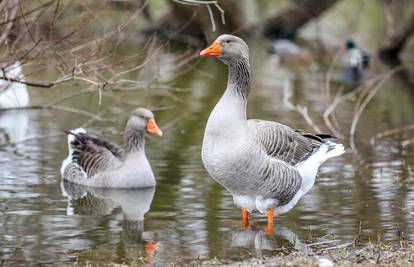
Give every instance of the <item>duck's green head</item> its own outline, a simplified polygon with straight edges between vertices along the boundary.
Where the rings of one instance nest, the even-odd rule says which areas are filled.
[[[295,33],[293,32],[288,32],[284,34],[282,38],[283,39],[290,40],[288,41],[293,41],[295,38]]]
[[[355,40],[349,39],[346,41],[346,48],[348,49],[352,49],[356,47],[356,45],[354,41]]]

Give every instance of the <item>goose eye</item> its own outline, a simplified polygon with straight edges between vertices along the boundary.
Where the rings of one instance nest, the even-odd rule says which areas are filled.
[[[230,41],[229,40],[225,40],[225,41],[222,42],[226,44],[230,43]]]

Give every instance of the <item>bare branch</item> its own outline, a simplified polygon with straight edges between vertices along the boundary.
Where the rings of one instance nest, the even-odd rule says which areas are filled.
[[[33,81],[28,81],[5,76],[5,73],[4,68],[2,68],[3,72],[3,76],[0,76],[0,79],[12,82],[19,83],[34,87],[45,88],[51,88],[57,85],[74,79],[75,76],[74,73],[66,75],[56,80],[51,82]]]
[[[291,78],[286,78],[285,80],[283,93],[284,91],[283,100],[284,104],[289,108],[298,112],[313,129],[315,132],[320,133],[322,132],[320,128],[315,124],[311,118],[308,113],[308,110],[306,106],[295,105],[289,101],[292,95],[292,93],[290,79]]]
[[[40,10],[42,10],[47,7],[54,3],[57,0],[52,0],[50,1],[45,3],[36,8],[32,9],[32,10],[25,13],[23,15],[26,16],[30,15]],[[7,21],[0,22],[0,27],[5,25],[11,22],[16,22],[14,21],[18,20],[22,18],[22,15],[16,17],[15,18],[6,20]]]
[[[3,30],[0,37],[0,44],[1,44],[5,41],[8,36],[10,31],[13,26],[13,24],[17,14],[18,0],[15,0],[13,7],[10,7],[10,12],[5,12],[5,10],[4,10],[0,11],[3,13],[7,13],[8,17],[5,21],[9,21],[6,26]],[[9,1],[5,1],[4,4],[4,9],[6,9],[8,6]]]
[[[385,75],[383,77],[376,85],[374,88],[370,88],[369,91],[368,95],[362,100],[360,105],[355,105],[355,110],[350,129],[349,133],[350,135],[350,144],[353,149],[355,149],[355,147],[354,138],[357,124],[362,113],[371,100],[379,91],[386,82],[396,73],[401,70],[401,67],[398,67],[389,72]]]

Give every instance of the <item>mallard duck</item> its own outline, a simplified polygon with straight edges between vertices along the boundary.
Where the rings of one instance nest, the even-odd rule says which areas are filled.
[[[342,74],[342,80],[344,84],[350,87],[356,87],[360,85],[363,80],[364,73],[364,69],[368,68],[370,61],[370,57],[368,53],[364,51],[357,47],[355,43],[351,38],[346,41],[346,48],[345,61],[347,66],[345,70]]]
[[[282,62],[292,66],[300,66],[304,64],[309,66],[313,61],[311,53],[307,50],[298,45],[295,41],[295,34],[291,32],[287,32],[281,39],[272,40],[269,50],[270,53],[273,53],[278,55],[282,61]]]

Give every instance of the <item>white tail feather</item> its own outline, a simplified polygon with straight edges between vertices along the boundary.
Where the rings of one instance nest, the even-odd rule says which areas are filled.
[[[341,155],[345,153],[345,150],[343,145],[341,144],[330,143],[330,145],[334,145],[334,148],[328,151],[327,152],[326,154],[327,158],[335,157]]]
[[[61,172],[62,177],[63,177],[66,167],[72,162],[72,158],[73,150],[71,144],[75,139],[75,136],[73,134],[85,133],[86,133],[86,130],[82,128],[76,128],[78,129],[70,130],[70,133],[74,133],[72,134],[67,134],[69,135],[67,136],[68,140],[68,154],[67,158],[63,160],[60,172]]]
[[[69,133],[74,133],[72,134],[69,134],[68,135],[68,153],[71,158],[73,151],[73,150],[71,146],[71,143],[75,140],[75,136],[73,135],[73,134],[77,135],[76,134],[82,133],[86,133],[86,130],[83,128],[77,128],[69,131],[71,132]]]
[[[318,170],[321,165],[329,158],[339,156],[345,152],[344,146],[342,144],[338,144],[328,141],[321,145],[319,149],[315,152],[307,159],[304,161],[299,163],[295,166],[302,178],[302,184],[300,190],[296,194],[292,200],[288,203],[282,206],[276,208],[276,214],[280,215],[286,213],[296,205],[300,198],[304,195],[313,187]]]
[[[320,166],[329,158],[341,155],[345,152],[343,144],[338,144],[331,142],[326,142],[320,146],[320,148],[307,159],[300,163],[295,166],[299,172],[302,178],[302,185],[301,190],[303,195],[310,190],[314,183],[317,172]]]

